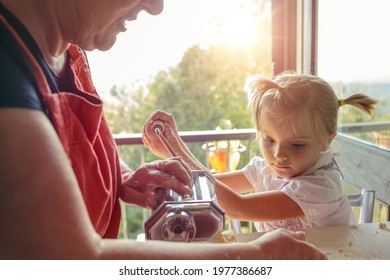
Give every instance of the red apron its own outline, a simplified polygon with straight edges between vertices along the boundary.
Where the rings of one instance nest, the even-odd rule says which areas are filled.
[[[76,46],[71,45],[68,51],[70,58],[70,70],[77,88],[78,93],[61,92],[57,94],[52,94],[44,74],[38,63],[19,36],[9,23],[0,14],[0,19],[4,22],[22,48],[32,67],[44,102],[50,113],[50,119],[61,141],[76,176],[92,223],[97,233],[106,238],[117,238],[119,229],[120,218],[119,193],[121,182],[121,174],[118,154],[115,143],[103,113],[103,105],[93,85],[87,63],[84,55]]]

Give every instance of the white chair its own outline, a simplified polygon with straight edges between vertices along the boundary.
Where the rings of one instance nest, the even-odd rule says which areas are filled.
[[[362,190],[361,194],[351,194],[347,195],[348,198],[350,202],[351,206],[359,206],[360,208],[360,215],[359,222],[360,224],[365,223],[371,223],[373,220],[373,215],[375,196],[375,191],[371,189],[362,189]]]
[[[240,220],[238,220],[230,219],[230,227],[232,231],[236,234],[238,234],[242,233],[241,230],[241,225]]]

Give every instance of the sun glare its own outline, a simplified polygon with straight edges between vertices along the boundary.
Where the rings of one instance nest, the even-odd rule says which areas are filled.
[[[254,39],[256,30],[251,18],[249,18],[243,13],[241,14],[237,13],[235,15],[225,19],[221,23],[220,31],[221,33],[221,39],[234,46],[242,47],[251,43]]]
[[[218,24],[220,40],[228,43],[234,46],[242,47],[254,41],[256,32],[256,26],[254,20],[246,10],[238,9],[233,8],[221,15],[218,21]]]
[[[257,15],[255,16],[253,12],[256,7],[256,2],[247,1],[244,6],[241,1],[232,1],[228,1],[224,4],[224,8],[216,15],[217,27],[217,36],[219,39],[218,41],[226,42],[234,46],[239,47],[243,47],[253,42],[259,36],[258,24],[255,24],[258,22],[258,18],[265,15]]]

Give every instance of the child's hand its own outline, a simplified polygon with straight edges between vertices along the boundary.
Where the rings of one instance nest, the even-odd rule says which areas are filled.
[[[172,115],[163,111],[159,110],[151,114],[144,126],[143,134],[142,139],[146,147],[155,155],[165,159],[172,156],[160,140],[152,128],[155,121],[161,121],[164,125],[164,130],[162,133],[177,155],[181,155],[182,153],[180,146],[180,137],[179,137],[174,119]]]
[[[164,123],[164,128],[163,135],[171,147],[174,152],[175,156],[179,156],[191,169],[196,170],[207,170],[196,158],[191,152],[186,145],[179,135],[174,118],[170,113],[159,110],[150,115],[144,126],[143,134],[142,139],[146,147],[154,154],[164,159],[171,157],[172,155],[161,141],[152,128],[153,124],[157,121]]]
[[[172,114],[166,112],[161,110],[158,110],[154,112],[149,116],[148,121],[156,121],[158,120],[163,122],[164,123],[168,123],[172,129],[173,131],[177,133],[177,129],[176,125],[175,120]]]

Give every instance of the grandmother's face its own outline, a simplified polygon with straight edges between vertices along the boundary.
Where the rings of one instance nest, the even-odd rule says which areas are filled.
[[[110,49],[115,43],[117,35],[121,32],[126,32],[126,27],[125,22],[136,20],[139,13],[143,10],[152,15],[157,15],[161,13],[163,9],[164,0],[92,0],[88,1],[82,1],[81,3],[89,2],[88,7],[83,7],[79,8],[78,20],[79,30],[74,37],[76,42],[71,42],[86,50],[91,50],[98,49],[104,51]]]

